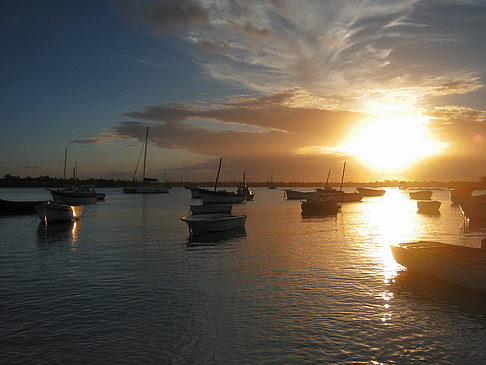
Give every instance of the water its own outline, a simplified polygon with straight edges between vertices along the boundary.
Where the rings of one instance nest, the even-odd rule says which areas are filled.
[[[168,195],[123,195],[120,189],[98,189],[107,194],[106,201],[85,207],[82,219],[76,223],[44,226],[36,216],[0,217],[0,363],[171,363],[175,364],[300,363],[412,363],[471,364],[486,363],[486,296],[411,275],[393,260],[389,245],[397,242],[424,239],[474,246],[486,235],[486,230],[466,225],[458,207],[451,206],[447,191],[434,191],[433,199],[442,201],[440,216],[417,215],[416,202],[409,200],[407,191],[389,188],[384,197],[364,198],[363,203],[346,203],[337,216],[324,218],[301,218],[299,201],[285,201],[281,190],[255,189],[255,201],[233,206],[233,212],[248,214],[246,230],[189,240],[187,226],[179,218],[187,213],[191,202],[189,190],[173,188]],[[7,199],[48,199],[47,191],[40,189],[0,189],[0,197]]]

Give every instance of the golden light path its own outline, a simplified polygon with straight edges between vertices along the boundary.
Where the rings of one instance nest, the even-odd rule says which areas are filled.
[[[374,115],[366,119],[351,133],[349,138],[339,150],[353,156],[367,166],[389,172],[399,172],[426,157],[441,153],[447,146],[443,143],[436,141],[427,126],[428,122],[427,117],[412,113],[400,112]]]

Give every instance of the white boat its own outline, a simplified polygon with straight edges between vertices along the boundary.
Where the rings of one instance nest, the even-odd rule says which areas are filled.
[[[418,211],[419,213],[430,214],[438,214],[441,204],[441,202],[433,200],[427,200],[423,201],[417,201],[417,205]]]
[[[419,190],[421,191],[410,192],[409,194],[411,199],[416,200],[430,200],[433,192],[429,190]]]
[[[465,217],[473,221],[481,221],[486,222],[486,194],[481,195],[474,195],[469,198],[457,200]]]
[[[53,222],[67,222],[76,220],[80,218],[82,214],[83,209],[83,205],[73,205],[63,204],[52,202],[48,202],[40,204],[36,207],[38,215],[41,220],[46,223]]]
[[[58,203],[71,205],[92,204],[97,202],[98,198],[98,194],[95,192],[85,190],[81,190],[75,187],[71,188],[47,189],[51,192],[52,200]]]
[[[338,213],[341,209],[341,205],[337,203],[335,199],[321,199],[311,199],[304,201],[302,201],[301,206],[303,216],[317,216],[334,215]]]
[[[149,178],[145,176],[146,168],[146,161],[148,142],[148,136],[149,128],[147,125],[146,130],[146,136],[144,146],[143,148],[144,152],[143,170],[142,177],[142,184],[135,187],[129,187],[123,188],[123,194],[156,194],[169,193],[169,190],[167,188],[157,185],[152,185],[159,180],[154,178]],[[135,177],[137,171],[138,165],[138,161],[133,176],[134,181]]]
[[[206,214],[216,214],[214,213],[230,214],[232,209],[232,205],[228,205],[208,204],[203,204],[199,205],[190,205],[190,210],[193,215]]]
[[[316,199],[318,195],[317,192],[313,191],[309,192],[310,191],[298,191],[290,189],[284,189],[284,198],[288,200],[293,200],[312,199]]]
[[[391,246],[392,253],[396,261],[407,268],[408,270],[461,286],[471,288],[477,290],[486,291],[486,239],[482,239],[481,248],[477,248],[452,245],[439,242],[434,242],[424,241],[405,243]]]
[[[199,215],[194,215],[181,217],[181,220],[187,223],[191,235],[195,235],[205,233],[225,231],[234,229],[244,227],[247,216],[245,215],[216,214],[215,214],[203,214]]]

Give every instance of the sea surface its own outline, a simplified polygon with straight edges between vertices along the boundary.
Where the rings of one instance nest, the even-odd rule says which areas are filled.
[[[364,198],[361,203],[344,203],[339,214],[328,217],[302,218],[300,201],[284,201],[282,189],[254,188],[255,200],[234,206],[233,212],[248,215],[245,230],[190,239],[187,227],[179,218],[189,213],[190,190],[174,187],[167,195],[123,195],[121,189],[97,189],[107,194],[106,201],[84,207],[83,217],[77,223],[44,225],[36,216],[0,217],[0,364],[307,364],[321,363],[388,364],[486,364],[486,295],[412,275],[394,261],[389,246],[394,243],[426,239],[476,247],[486,235],[486,228],[472,227],[464,220],[459,207],[451,205],[448,190],[434,190],[432,199],[441,201],[440,216],[418,215],[415,201],[409,199],[409,191],[389,188],[383,197]],[[0,198],[29,200],[50,199],[45,189],[0,189]]]

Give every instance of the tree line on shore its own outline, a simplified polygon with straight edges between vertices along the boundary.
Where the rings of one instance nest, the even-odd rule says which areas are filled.
[[[2,178],[0,178],[0,187],[60,187],[72,185],[93,185],[97,187],[121,187],[138,186],[140,182],[130,180],[91,178],[74,181],[50,176],[49,175],[36,177],[20,177],[7,174]],[[365,186],[372,187],[422,187],[449,188],[468,187],[480,190],[486,189],[486,176],[482,176],[479,181],[409,181],[389,180],[369,182],[344,182],[342,186],[353,187]],[[309,187],[324,186],[326,182],[318,182],[290,181],[286,182],[283,181],[279,182],[273,182],[274,185],[282,187]],[[189,184],[189,181],[168,181],[158,184],[183,187]],[[249,187],[264,187],[269,186],[270,182],[267,181],[263,182],[248,182]],[[219,187],[236,186],[241,182],[237,181],[218,182]],[[210,187],[214,186],[214,182],[196,182],[197,186],[206,187]],[[340,183],[335,182],[328,184],[333,187],[339,187]]]

